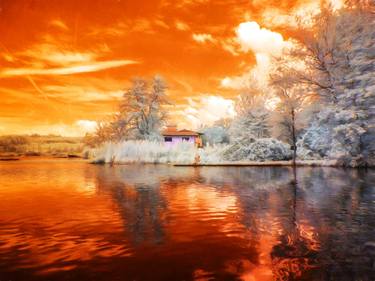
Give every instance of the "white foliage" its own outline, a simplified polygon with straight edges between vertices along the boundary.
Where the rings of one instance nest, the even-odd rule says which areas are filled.
[[[200,157],[200,163],[205,164],[210,164],[221,163],[225,161],[225,160],[223,156],[223,151],[229,146],[225,144],[218,144],[220,145],[209,146],[199,149],[198,153]]]
[[[94,162],[99,163],[166,163],[189,164],[194,164],[198,155],[200,164],[209,164],[222,163],[226,161],[254,161],[277,160],[288,160],[291,156],[291,152],[288,145],[272,138],[264,138],[262,139],[251,139],[246,143],[244,142],[231,145],[223,145],[207,146],[203,148],[196,148],[193,144],[187,143],[181,143],[172,147],[167,147],[164,143],[148,141],[126,141],[119,143],[106,143],[94,152],[95,158]]]
[[[223,146],[208,146],[204,148],[198,148],[193,144],[184,142],[171,147],[166,146],[165,143],[141,140],[136,141],[125,141],[118,143],[106,143],[101,147],[95,151],[95,158],[94,162],[101,163],[167,163],[190,164],[194,163],[197,156],[200,158],[200,163],[219,163],[223,161],[222,154]]]
[[[313,79],[328,86],[330,92],[335,99],[328,99],[328,104],[324,105],[322,109],[315,117],[298,142],[298,154],[303,159],[323,158],[337,160],[341,165],[356,166],[375,164],[375,48],[375,21],[372,13],[365,9],[350,9],[331,16],[330,32],[328,34],[324,29],[320,30],[320,39],[316,43],[317,54],[325,53],[325,56],[317,56],[320,67],[316,67],[317,71],[313,73]],[[329,50],[322,48],[322,44],[327,42],[327,35],[331,45]],[[325,81],[319,80],[319,72],[325,77]],[[319,94],[324,90],[320,89]]]
[[[164,144],[165,143],[141,140],[133,141],[125,141],[118,143],[106,143],[100,148],[96,152],[95,162],[101,162],[110,163],[112,162],[119,163],[193,163],[198,149],[193,144],[187,143],[182,143],[172,147],[168,147]]]
[[[189,164],[194,164],[198,155],[200,164],[209,164],[222,163],[226,161],[254,161],[277,160],[287,160],[291,158],[291,153],[289,146],[277,140],[269,138],[263,139],[252,139],[247,143],[237,143],[233,145],[223,145],[207,146],[203,148],[196,148],[193,144],[187,143],[182,143],[172,147],[167,147],[164,143],[148,141],[126,141],[119,143],[106,143],[100,148],[95,151],[95,158],[94,162],[99,163],[166,163]]]
[[[292,153],[290,149],[290,146],[278,140],[271,138],[261,138],[259,139],[250,138],[246,139],[243,139],[231,145],[224,149],[223,153],[224,159],[231,161],[255,161],[278,160],[287,160],[291,159]]]
[[[298,154],[301,159],[312,159],[327,158],[342,161],[343,165],[355,166],[352,161],[357,161],[357,165],[362,165],[363,158],[368,158],[370,153],[369,134],[366,124],[367,115],[353,110],[341,110],[335,107],[327,107],[318,114],[297,144],[298,150]]]
[[[206,128],[205,128],[202,130],[203,134],[203,138],[206,143],[210,145],[214,145],[219,144],[226,143],[229,141],[229,137],[227,129],[221,126],[214,126]]]
[[[115,121],[112,125],[115,132],[119,131],[120,133],[116,140],[130,139],[157,140],[161,138],[159,130],[165,122],[166,112],[164,106],[168,104],[166,97],[166,86],[164,81],[160,76],[155,76],[152,81],[151,85],[145,80],[140,78],[134,79],[132,87],[127,90],[123,96],[122,102],[120,106],[120,111]]]
[[[245,113],[242,114],[235,119],[234,120],[229,130],[231,141],[237,141],[244,138],[265,138],[270,136],[269,130],[268,119],[268,112],[262,108],[260,109],[255,109],[249,110]]]

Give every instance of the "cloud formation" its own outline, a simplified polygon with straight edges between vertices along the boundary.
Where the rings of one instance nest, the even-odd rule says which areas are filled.
[[[52,26],[58,28],[65,31],[69,30],[68,26],[63,21],[59,19],[55,19],[50,22],[51,27]]]
[[[107,69],[133,64],[137,64],[138,62],[131,60],[114,60],[112,61],[108,61],[94,62],[87,64],[78,65],[66,67],[54,68],[13,68],[5,69],[0,72],[0,77],[24,76],[31,75],[67,75],[81,73],[95,72]]]
[[[176,28],[181,31],[186,31],[190,29],[190,26],[186,23],[180,20],[177,20],[175,23]]]
[[[203,33],[198,33],[200,34],[193,33],[192,37],[194,41],[195,41],[199,43],[211,42],[215,42],[216,41],[211,34]]]
[[[261,28],[257,22],[252,21],[241,23],[236,29],[236,33],[238,42],[244,52],[253,51],[255,54],[260,53],[272,55],[279,55],[282,50],[286,45],[286,43],[280,33],[274,32],[265,28]]]
[[[277,46],[283,45],[276,30],[283,30],[264,17],[271,10],[269,18],[285,22],[298,11],[308,11],[308,3],[315,3],[312,8],[316,7],[318,0],[278,1],[233,1],[224,0],[105,1],[106,5],[87,5],[86,1],[67,0],[46,4],[34,0],[32,9],[27,9],[29,0],[19,0],[9,5],[0,5],[3,10],[0,25],[1,42],[0,47],[0,94],[1,98],[0,115],[12,120],[1,120],[1,125],[7,132],[17,133],[32,132],[34,127],[37,132],[48,132],[49,123],[53,132],[65,129],[70,133],[68,126],[77,126],[76,120],[100,120],[115,111],[122,93],[133,76],[151,77],[156,74],[163,75],[168,83],[168,94],[174,105],[169,116],[179,124],[183,122],[189,127],[193,124],[209,122],[227,108],[231,108],[230,102],[247,83],[251,73],[259,73],[259,77],[265,77],[269,55],[279,52]],[[221,97],[230,103],[208,96]],[[186,102],[187,97],[191,98],[192,104]],[[190,114],[183,111],[189,107]],[[63,105],[65,114],[60,114]],[[223,78],[221,86],[217,83]],[[172,110],[179,110],[178,114]]]
[[[80,129],[80,130],[85,132],[86,133],[90,133],[95,132],[96,129],[98,124],[97,123],[96,121],[88,120],[79,120],[75,122],[75,126],[76,124]]]
[[[214,95],[203,95],[196,98],[188,98],[188,104],[182,113],[189,122],[190,126],[195,129],[205,125],[211,125],[215,122],[223,118],[233,118],[235,115],[234,101],[230,99],[226,99],[220,96]]]
[[[292,46],[291,41],[286,41],[280,33],[261,27],[257,22],[249,21],[240,24],[235,30],[236,36],[236,40],[242,52],[246,53],[251,52],[255,55],[256,65],[241,75],[232,77],[225,77],[220,81],[220,86],[224,88],[239,90],[251,87],[251,81],[254,81],[254,76],[260,85],[266,85],[270,66],[270,61],[272,56],[280,56],[284,50]]]

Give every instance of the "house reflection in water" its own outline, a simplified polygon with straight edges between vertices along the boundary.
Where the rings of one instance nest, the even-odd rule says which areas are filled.
[[[99,280],[258,280],[373,280],[375,255],[373,241],[374,188],[375,174],[373,170],[348,170],[334,168],[298,167],[295,171],[288,167],[176,167],[169,165],[87,165],[84,161],[58,161],[25,162],[0,164],[0,182],[5,183],[0,189],[0,242],[0,280],[68,280]],[[37,179],[37,184],[29,179]]]
[[[169,125],[162,133],[162,135],[164,139],[165,144],[170,147],[171,147],[183,142],[186,142],[194,144],[198,147],[202,147],[203,145],[201,135],[203,134],[194,131],[188,130],[177,130],[177,126],[173,125]]]

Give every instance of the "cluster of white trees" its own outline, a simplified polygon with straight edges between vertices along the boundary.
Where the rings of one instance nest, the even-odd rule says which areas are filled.
[[[297,145],[302,154],[313,158],[320,157],[340,160],[341,164],[351,166],[374,165],[375,151],[375,114],[375,24],[374,1],[347,1],[346,7],[339,11],[331,11],[328,6],[316,19],[313,30],[300,40],[299,44],[290,54],[304,63],[305,68],[301,70],[292,69],[291,73],[296,77],[296,84],[304,86],[305,92],[311,92],[316,95],[320,106],[318,112],[312,116],[312,120],[301,135]]]
[[[314,24],[308,28],[304,27],[294,33],[301,35],[293,40],[293,44],[284,51],[282,56],[273,58],[267,85],[261,85],[255,75],[247,85],[252,85],[240,95],[237,102],[237,116],[225,132],[229,136],[230,144],[224,156],[231,160],[249,159],[264,160],[284,159],[291,157],[294,161],[298,158],[303,159],[334,159],[341,165],[355,166],[374,165],[375,159],[375,14],[373,1],[347,1],[345,7],[338,11],[323,5],[321,13],[314,18]],[[262,151],[257,148],[260,141],[265,146],[272,146],[275,155],[269,155],[264,159]],[[287,145],[288,149],[283,145],[280,141]],[[277,152],[285,154],[280,156]]]

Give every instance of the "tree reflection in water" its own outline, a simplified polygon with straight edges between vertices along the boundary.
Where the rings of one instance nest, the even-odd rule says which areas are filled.
[[[371,186],[375,179],[373,174],[363,170],[347,170],[331,168],[305,168],[293,170],[294,179],[290,181],[291,194],[293,194],[290,206],[291,213],[289,226],[285,227],[286,233],[280,236],[280,242],[274,246],[271,254],[275,279],[281,280],[372,280],[370,276],[374,276],[374,270],[375,252],[373,248],[365,245],[372,245],[365,242],[373,237],[375,224],[362,224],[366,221],[375,221],[372,218],[375,205],[370,202],[374,191]],[[297,176],[297,170],[304,174],[300,177]]]
[[[374,218],[375,171],[322,168],[248,167],[237,168],[223,167],[180,168],[162,165],[89,166],[83,163],[60,162],[47,164],[19,163],[19,168],[3,166],[0,178],[7,186],[0,189],[0,276],[12,280],[39,280],[66,280],[67,273],[70,280],[263,280],[370,280],[374,273],[375,248],[374,235],[375,223]]]
[[[345,216],[346,211],[350,212],[368,200],[368,175],[360,171],[348,173],[340,169],[314,168],[201,168],[188,168],[178,169],[167,166],[132,166],[106,167],[98,175],[99,190],[110,193],[123,220],[125,233],[134,246],[148,244],[165,245],[165,249],[160,254],[186,247],[183,251],[185,256],[178,254],[174,257],[182,264],[203,251],[212,250],[210,243],[230,246],[235,253],[220,257],[218,253],[221,274],[214,276],[242,276],[243,279],[260,276],[265,280],[274,280],[323,279],[343,270],[335,258],[329,256],[330,248],[339,234],[336,229],[343,223],[349,228],[344,231],[350,232],[354,222]],[[218,266],[198,260],[191,265],[194,276],[211,276]],[[350,252],[349,247],[339,245],[345,248],[344,255]],[[344,208],[345,212],[332,212]],[[371,217],[367,212],[361,215],[367,215],[370,221]],[[357,189],[350,185],[360,184]],[[343,239],[349,244],[356,243]],[[355,240],[355,234],[349,238]]]
[[[305,276],[307,272],[314,268],[318,264],[317,259],[317,255],[318,253],[314,246],[315,243],[310,243],[309,237],[301,235],[301,230],[298,222],[297,213],[298,182],[297,179],[297,167],[292,167],[293,175],[293,179],[291,179],[289,185],[291,192],[291,196],[289,201],[291,214],[289,223],[285,227],[285,233],[280,236],[278,244],[274,245],[271,252],[273,272],[276,280],[298,280],[301,276]]]
[[[143,243],[151,243],[158,244],[163,242],[164,236],[163,217],[165,212],[166,204],[160,189],[161,180],[160,179],[161,175],[156,173],[152,166],[148,165],[143,167],[137,166],[122,166],[113,168],[105,167],[98,174],[97,182],[100,191],[110,193],[116,205],[124,224],[124,228],[128,233],[127,237],[136,245]]]

